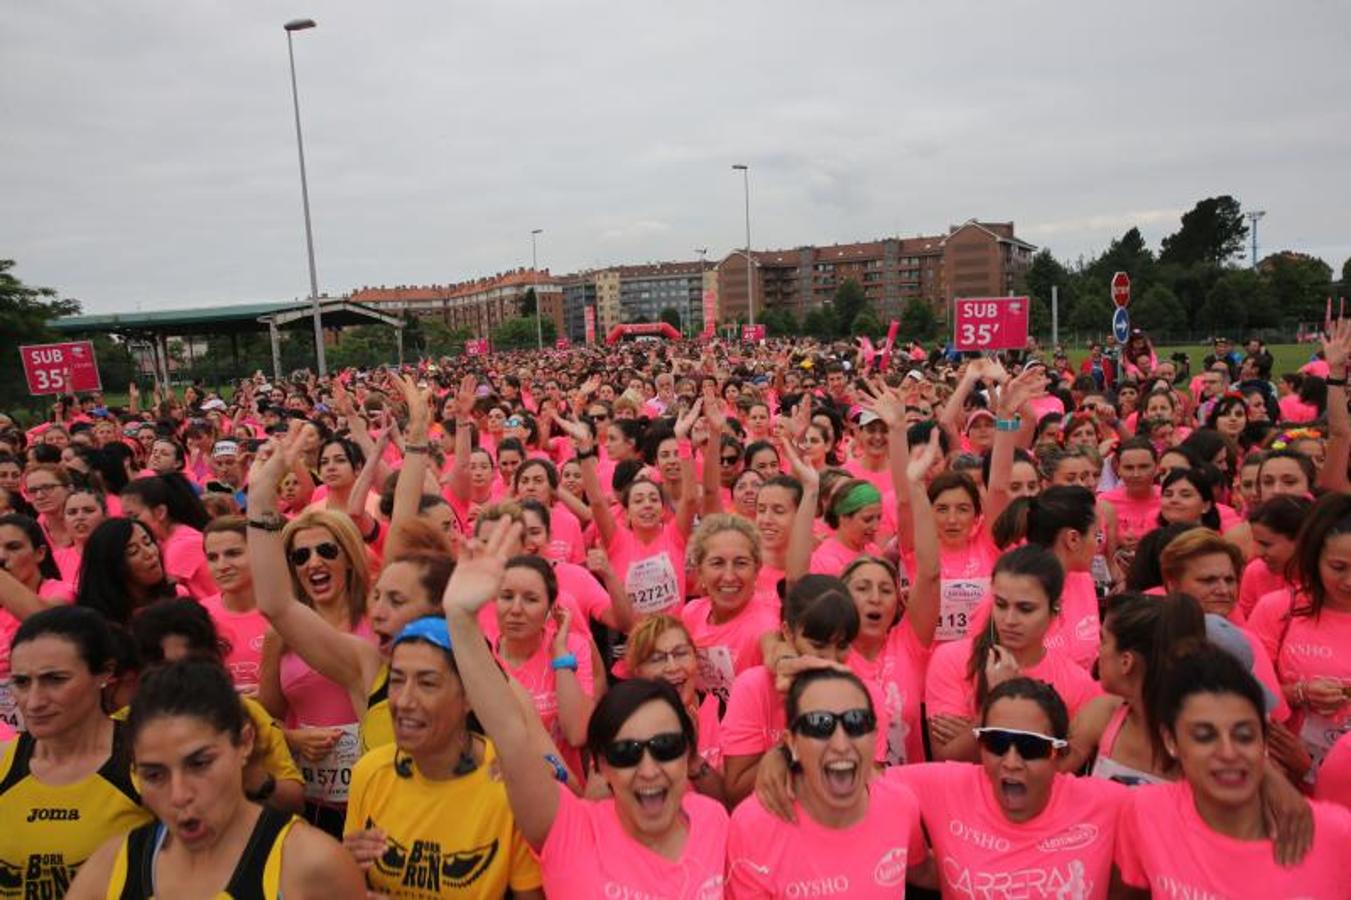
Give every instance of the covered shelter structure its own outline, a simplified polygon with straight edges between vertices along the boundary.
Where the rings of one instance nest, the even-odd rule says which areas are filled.
[[[187,309],[61,317],[48,323],[51,329],[64,335],[110,334],[132,341],[149,343],[152,348],[157,379],[169,384],[168,338],[187,335],[230,335],[236,364],[238,360],[237,335],[267,331],[270,335],[274,377],[281,379],[280,333],[284,329],[297,330],[311,327],[313,308],[309,300],[227,305]],[[319,305],[322,324],[326,330],[358,325],[382,324],[394,328],[400,362],[403,355],[403,319],[345,298],[320,298]]]

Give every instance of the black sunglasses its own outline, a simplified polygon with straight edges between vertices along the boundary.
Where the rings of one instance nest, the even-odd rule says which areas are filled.
[[[291,550],[288,557],[291,564],[298,567],[304,565],[310,558],[312,549],[320,558],[331,561],[337,559],[341,551],[337,543],[323,542],[312,547],[298,547]]]
[[[855,738],[874,732],[876,728],[876,715],[866,708],[856,708],[837,713],[826,711],[810,711],[802,713],[792,723],[791,730],[799,735],[820,740],[828,740],[833,736],[838,725],[842,726],[846,735]]]
[[[645,750],[658,762],[671,762],[685,755],[688,751],[688,741],[683,732],[669,732],[655,735],[645,740],[625,739],[612,741],[604,747],[604,757],[609,764],[616,768],[632,768],[639,764]]]
[[[720,458],[723,466],[736,466],[741,460],[740,454],[733,456],[728,456]]]
[[[1038,733],[1013,729],[987,728],[977,728],[972,730],[982,748],[997,756],[1005,756],[1011,747],[1016,748],[1020,757],[1025,760],[1038,760],[1050,758],[1054,752],[1069,746],[1067,741]]]

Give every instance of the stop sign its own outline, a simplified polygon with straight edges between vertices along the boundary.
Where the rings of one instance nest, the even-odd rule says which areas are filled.
[[[1112,300],[1117,307],[1124,308],[1128,306],[1130,301],[1130,291],[1131,281],[1129,275],[1125,272],[1116,272],[1113,276],[1111,282],[1111,294]]]

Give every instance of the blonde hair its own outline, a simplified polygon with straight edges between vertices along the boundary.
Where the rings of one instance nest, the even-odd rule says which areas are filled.
[[[693,639],[685,625],[678,619],[663,613],[658,613],[641,618],[628,637],[626,648],[625,662],[630,674],[635,677],[637,669],[654,653],[657,641],[663,633],[675,629],[681,631],[693,646]]]
[[[762,565],[763,559],[760,535],[754,524],[739,515],[727,513],[717,513],[704,518],[689,541],[688,558],[692,566],[697,567],[701,565],[707,554],[707,544],[715,535],[729,531],[738,533],[747,538],[751,547],[751,554],[758,569]]]
[[[1241,549],[1212,529],[1206,528],[1192,528],[1175,538],[1165,546],[1160,556],[1160,569],[1166,586],[1175,584],[1181,578],[1190,562],[1199,557],[1222,554],[1228,556],[1233,564],[1235,575],[1241,577],[1246,564]]]
[[[286,525],[282,532],[283,545],[294,596],[307,605],[312,604],[296,571],[288,560],[297,536],[301,530],[320,528],[328,531],[345,556],[347,563],[346,589],[349,618],[353,628],[365,614],[371,582],[365,545],[351,519],[344,513],[326,509],[313,509],[302,513]]]
[[[475,521],[475,535],[482,525],[503,518],[507,518],[517,523],[524,523],[524,513],[521,504],[513,499],[483,506],[479,511]]]

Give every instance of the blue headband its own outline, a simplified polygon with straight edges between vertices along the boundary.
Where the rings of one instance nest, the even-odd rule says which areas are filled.
[[[453,648],[446,621],[442,616],[425,616],[414,620],[405,626],[396,637],[393,643],[394,646],[409,640],[422,640],[432,644],[448,652],[453,653]]]

